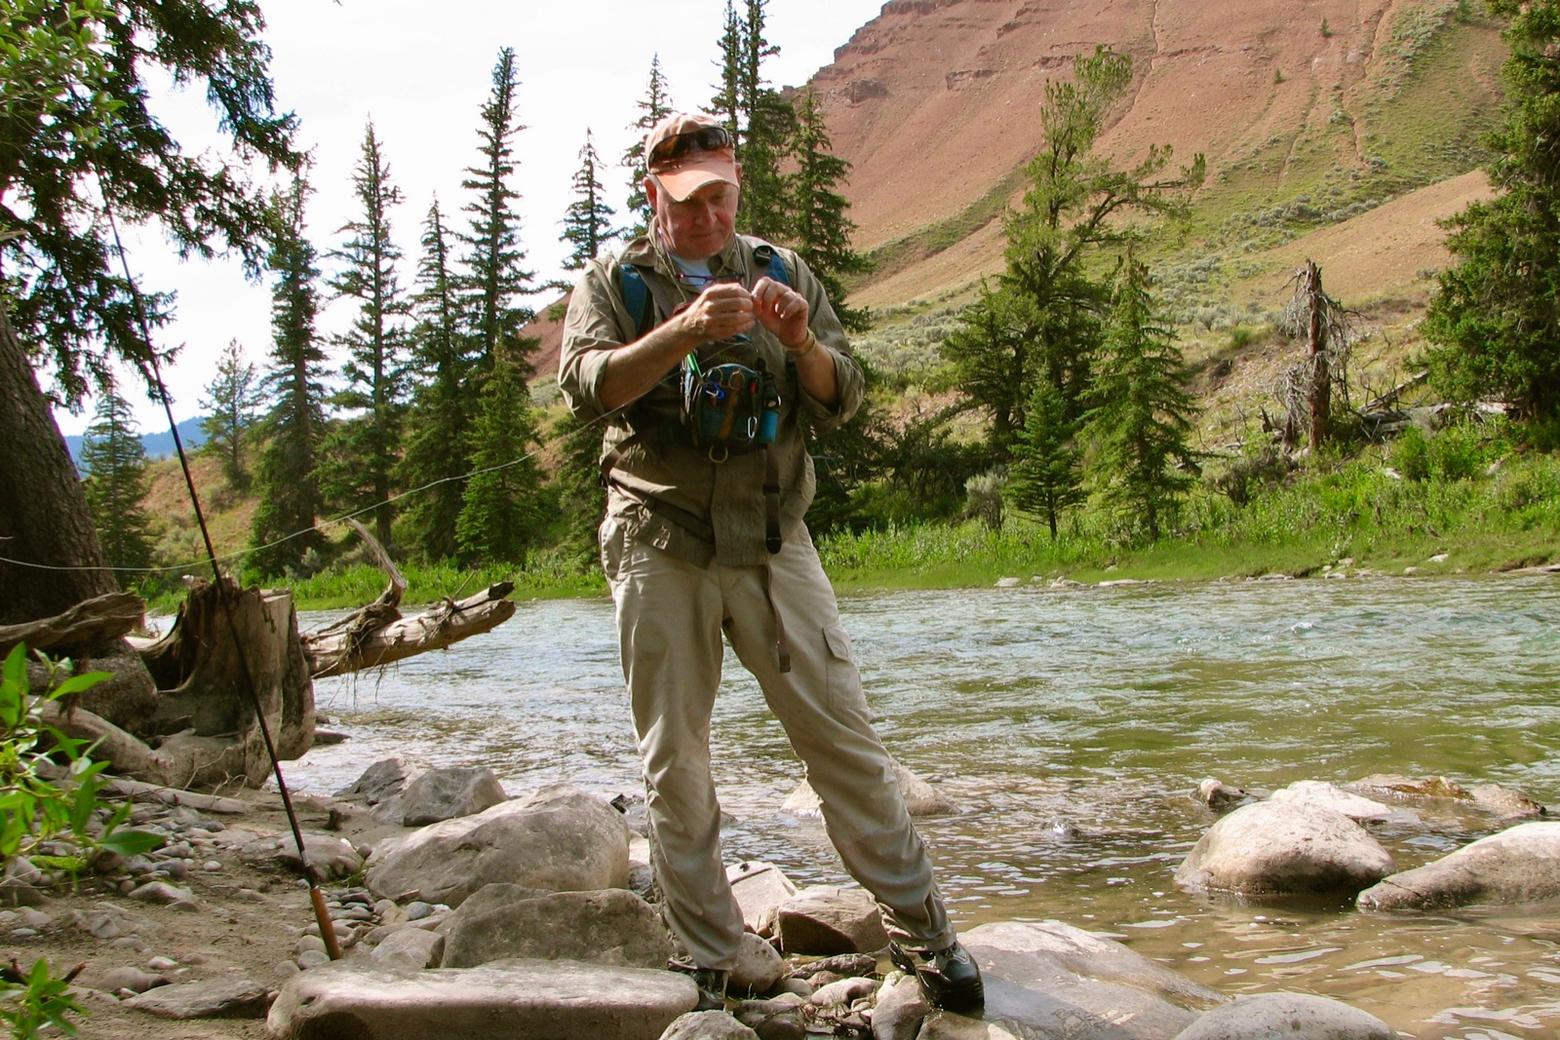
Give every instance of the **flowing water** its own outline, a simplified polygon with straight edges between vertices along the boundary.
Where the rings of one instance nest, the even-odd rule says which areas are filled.
[[[1225,582],[1186,586],[907,592],[849,597],[840,602],[882,736],[894,755],[963,807],[959,815],[919,820],[957,924],[1054,919],[1101,932],[1224,993],[1298,990],[1344,999],[1416,1037],[1479,1040],[1560,1036],[1560,919],[1553,907],[1366,915],[1346,904],[1260,903],[1180,892],[1171,875],[1214,816],[1189,794],[1204,776],[1263,792],[1305,778],[1339,783],[1384,771],[1510,785],[1545,803],[1560,802],[1560,578]],[[303,790],[331,791],[350,782],[372,761],[394,754],[422,763],[490,765],[513,795],[556,780],[611,794],[640,790],[608,601],[526,602],[506,626],[447,651],[412,659],[382,675],[323,681],[315,689],[320,708],[352,737],[289,765],[290,781]],[[728,857],[775,861],[798,883],[843,883],[846,878],[818,823],[779,812],[801,771],[755,686],[728,654],[727,682],[714,714],[713,741]],[[1497,828],[1495,822],[1450,817],[1377,830],[1404,870]]]

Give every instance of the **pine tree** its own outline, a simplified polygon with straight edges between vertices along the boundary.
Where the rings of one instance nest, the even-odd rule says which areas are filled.
[[[1065,509],[1083,500],[1080,454],[1074,442],[1074,424],[1068,419],[1066,402],[1057,388],[1047,381],[1037,381],[1026,411],[1023,435],[1015,450],[1006,491],[1006,499],[1019,511],[1045,519],[1053,542],[1057,537],[1059,517]]]
[[[515,105],[518,76],[513,48],[503,48],[492,72],[492,92],[482,108],[479,130],[481,165],[467,168],[462,187],[474,195],[463,209],[470,215],[469,232],[458,237],[466,248],[465,273],[459,284],[465,321],[474,339],[480,372],[492,372],[498,352],[504,352],[526,379],[533,373],[528,356],[519,349],[518,331],[533,319],[533,312],[515,301],[532,293],[532,273],[524,269],[525,254],[520,245],[520,222],[516,207],[519,196],[509,184],[515,172],[512,139],[524,127],[516,122]]]
[[[1033,350],[1038,322],[1029,300],[1006,285],[994,289],[983,283],[980,297],[961,313],[959,324],[940,346],[941,353],[953,366],[958,387],[991,415],[990,447],[999,462],[1011,459],[1017,433],[1025,427],[1025,403],[1037,381],[1032,368],[1035,362]]]
[[[201,421],[201,428],[207,439],[201,450],[217,455],[222,461],[224,475],[230,487],[240,490],[248,489],[250,475],[244,461],[244,441],[255,421],[255,413],[261,401],[256,367],[247,361],[242,345],[234,338],[219,358],[215,378],[204,387],[205,395],[199,404],[208,413]]]
[[[313,526],[323,507],[317,477],[320,441],[324,430],[322,372],[324,354],[315,336],[318,306],[316,254],[305,233],[304,208],[310,190],[301,174],[287,192],[278,193],[274,201],[270,266],[274,274],[272,310],[273,343],[266,382],[270,407],[263,426],[267,441],[256,476],[259,503],[252,526],[252,541],[257,547],[250,557],[250,566],[263,576],[281,575],[300,566],[309,550],[322,548],[325,539]]]
[[[84,490],[106,558],[113,567],[142,568],[151,566],[150,520],[142,505],[149,488],[146,456],[128,403],[110,387],[100,398],[93,425],[87,430],[82,450],[82,465],[87,475]]]
[[[1146,533],[1150,541],[1157,540],[1192,478],[1176,467],[1193,462],[1186,440],[1196,405],[1187,389],[1188,372],[1172,331],[1162,320],[1152,294],[1147,267],[1137,262],[1129,248],[1118,275],[1113,308],[1095,382],[1090,394],[1093,406],[1087,417],[1086,436],[1096,448],[1088,479],[1123,531]]]
[[[1506,86],[1504,121],[1488,142],[1495,154],[1487,170],[1500,195],[1490,201],[1475,203],[1449,221],[1448,247],[1459,257],[1457,265],[1443,272],[1423,326],[1434,345],[1429,357],[1433,382],[1447,395],[1465,401],[1491,396],[1512,402],[1525,417],[1560,418],[1560,311],[1554,303],[1560,296],[1560,155],[1554,144],[1560,137],[1560,2],[1552,0],[1490,0],[1491,12],[1512,19],[1503,35],[1512,50],[1502,70]]]
[[[768,85],[761,71],[765,59],[779,54],[779,48],[768,41],[765,35],[765,8],[768,0],[746,0],[741,35],[739,102],[744,121],[741,157],[743,168],[743,195],[739,224],[751,234],[770,241],[784,241],[792,231],[786,181],[780,168],[789,150],[798,120],[790,103]]]
[[[455,529],[462,506],[469,445],[471,415],[464,387],[476,366],[467,349],[472,340],[462,335],[447,233],[436,198],[425,219],[414,305],[416,320],[412,334],[412,364],[417,377],[400,476],[405,487],[423,489],[409,499],[404,524],[409,546],[427,560],[454,558],[457,549]]]
[[[617,233],[613,226],[614,211],[604,198],[604,189],[599,177],[600,160],[594,148],[589,128],[580,153],[581,165],[572,182],[577,198],[568,208],[563,222],[564,230],[561,237],[571,245],[570,255],[562,263],[566,271],[581,271]]]
[[[745,122],[742,92],[742,75],[744,55],[743,36],[743,22],[737,11],[734,0],[727,0],[723,20],[722,34],[717,42],[720,58],[716,64],[720,71],[720,81],[706,110],[721,120],[732,136],[738,159],[742,158],[742,136]]]
[[[849,173],[849,164],[832,153],[832,144],[814,91],[804,91],[797,109],[797,130],[793,142],[792,158],[795,172],[788,176],[785,192],[792,221],[791,243],[823,284],[836,313],[847,329],[863,332],[869,325],[867,313],[848,307],[841,278],[867,270],[866,260],[851,248],[850,241],[855,226],[847,214],[849,204],[837,190]]]
[[[348,356],[342,370],[345,386],[334,398],[335,405],[358,413],[339,423],[328,438],[320,479],[331,500],[353,511],[373,507],[375,534],[385,548],[391,545],[392,506],[389,502],[398,455],[406,360],[404,319],[409,307],[400,289],[396,267],[403,254],[393,241],[390,212],[403,198],[393,183],[371,121],[366,127],[359,161],[354,170],[353,183],[360,214],[340,229],[349,237],[342,247],[329,255],[344,266],[327,283],[336,296],[356,300],[358,311],[348,331],[336,339]]]
[[[629,237],[641,235],[648,229],[653,213],[644,189],[644,184],[647,174],[644,139],[655,125],[672,113],[674,109],[660,65],[658,56],[653,54],[646,96],[636,103],[641,114],[630,128],[636,132],[633,142],[625,152],[621,165],[629,169],[629,192],[626,204],[628,212],[634,215],[637,223],[629,232]]]
[[[537,427],[523,368],[502,353],[486,378],[481,395],[481,406],[472,435],[476,448],[470,460],[474,471],[464,490],[463,505],[455,527],[459,558],[466,564],[503,561],[523,565],[529,550],[543,538],[549,511],[543,501],[542,474],[532,454],[538,443]]]
[[[562,516],[565,541],[585,556],[594,555],[597,528],[603,516],[604,500],[599,461],[602,439],[599,424],[580,420],[567,409],[552,428],[550,440],[559,446],[561,457],[552,481]]]

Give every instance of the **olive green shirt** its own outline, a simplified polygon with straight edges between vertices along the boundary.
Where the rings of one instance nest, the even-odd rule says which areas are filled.
[[[599,391],[614,350],[638,338],[637,319],[623,299],[619,269],[626,262],[640,269],[658,323],[698,293],[680,280],[677,267],[662,248],[654,225],[649,234],[628,244],[619,256],[597,258],[582,272],[567,310],[560,359],[559,386],[566,401],[578,419],[603,423],[603,458],[618,450],[608,489],[607,512],[625,521],[631,535],[701,566],[713,558],[725,565],[750,566],[766,563],[764,481],[766,452],[774,454],[779,477],[782,539],[799,527],[815,493],[815,475],[798,421],[804,414],[818,433],[844,424],[861,405],[865,380],[821,283],[793,251],[775,248],[790,276],[788,284],[808,301],[810,329],[835,363],[839,397],[832,407],[803,392],[776,336],[756,324],[737,357],[728,343],[699,346],[700,363],[739,362],[750,365],[757,356],[778,376],[782,410],[776,441],[767,448],[713,461],[708,449],[695,447],[678,424],[675,371],[636,402],[607,414]],[[736,234],[708,264],[715,277],[738,275],[749,288],[769,272],[752,254],[762,241]],[[624,446],[638,428],[641,437]]]

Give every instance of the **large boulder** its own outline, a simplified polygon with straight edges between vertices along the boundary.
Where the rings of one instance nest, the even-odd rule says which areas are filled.
[[[1267,993],[1240,997],[1230,1004],[1207,1012],[1173,1040],[1366,1040],[1393,1040],[1398,1035],[1390,1026],[1368,1013],[1329,998],[1299,993]]]
[[[760,861],[744,861],[727,866],[727,877],[747,927],[760,934],[772,934],[776,915],[779,906],[798,892],[797,886],[775,865]]]
[[[832,954],[872,952],[886,947],[888,939],[877,904],[864,889],[812,886],[802,889],[778,907],[777,928],[783,951],[788,954],[807,954],[824,956]]]
[[[401,824],[410,827],[421,826],[481,812],[506,800],[507,795],[493,771],[483,767],[442,767],[429,770],[412,780],[400,794]]]
[[[278,994],[267,1019],[268,1033],[276,1040],[448,1040],[454,1037],[480,1037],[484,1040],[657,1040],[672,1022],[695,1007],[699,996],[691,979],[673,972],[608,966],[568,961],[508,960],[463,970],[433,969],[417,972],[356,961],[332,962],[291,977]]]
[[[640,897],[624,889],[546,893],[510,884],[488,884],[464,901],[444,923],[445,941],[441,967],[466,968],[506,958],[562,959],[631,967],[664,968],[673,948],[660,916]]]
[[[1358,895],[1357,906],[1367,910],[1446,907],[1473,904],[1514,904],[1560,899],[1560,822],[1527,822],[1478,840],[1446,856],[1417,868],[1391,875]]]
[[[1243,806],[1218,821],[1202,836],[1175,873],[1177,883],[1191,890],[1219,890],[1251,895],[1301,893],[1354,894],[1391,873],[1395,866],[1389,853],[1358,824],[1335,810],[1305,803],[1276,803],[1269,801]]]
[[[1309,804],[1331,809],[1359,823],[1376,822],[1385,820],[1392,815],[1392,809],[1380,802],[1351,793],[1331,784],[1319,781],[1298,781],[1271,793],[1270,800],[1276,804]]]
[[[1224,997],[1115,942],[1061,923],[1005,922],[980,926],[963,934],[960,939],[980,965],[984,977],[986,1002],[982,1023],[964,1017],[937,1013],[927,1018],[919,1034],[920,1040],[949,1040],[967,1037],[1016,1036],[1040,1040],[1169,1040],[1195,1021],[1200,1013],[1224,1002]]]
[[[500,803],[481,813],[431,825],[398,839],[388,839],[375,848],[368,862],[367,885],[377,895],[401,901],[412,898],[455,906],[489,883],[508,883],[549,891],[574,891],[624,887],[628,879],[628,834],[621,815],[604,800],[567,784],[543,788],[529,797]]]

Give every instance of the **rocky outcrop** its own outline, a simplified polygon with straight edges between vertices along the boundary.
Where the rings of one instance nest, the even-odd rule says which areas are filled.
[[[405,826],[420,826],[478,813],[506,800],[507,796],[492,769],[477,767],[442,767],[429,770],[412,780],[401,793],[401,823]]]
[[[547,893],[510,884],[489,884],[464,901],[446,921],[442,968],[466,968],[506,958],[561,959],[630,967],[663,968],[673,950],[658,913],[637,895],[622,889]]]
[[[577,891],[626,886],[628,879],[628,834],[621,815],[602,799],[567,784],[543,788],[527,798],[504,802],[478,814],[430,825],[400,839],[388,839],[375,848],[368,862],[367,883],[376,894],[401,901],[414,898],[455,906],[489,883],[507,883],[549,891]]]
[[[463,970],[437,969],[413,972],[353,961],[334,962],[296,975],[283,986],[267,1016],[268,1033],[276,1040],[447,1040],[453,1037],[481,1037],[485,1040],[534,1040],[539,1037],[587,1037],[591,1040],[657,1040],[672,1022],[697,1004],[697,991],[691,979],[668,971],[615,967],[567,961],[508,960]]]
[[[1330,783],[1309,780],[1295,782],[1272,793],[1269,800],[1278,804],[1305,804],[1333,810],[1359,823],[1378,822],[1386,819],[1392,815],[1392,809],[1380,802],[1348,792]]]
[[[1202,836],[1175,873],[1176,882],[1187,889],[1225,891],[1250,895],[1306,893],[1357,893],[1393,871],[1393,858],[1364,828],[1336,811],[1311,805],[1262,802],[1245,806],[1220,819]]]
[[[1359,894],[1356,905],[1365,910],[1422,909],[1479,904],[1516,904],[1560,899],[1560,822],[1528,822],[1480,839],[1444,857],[1420,867],[1392,875]]]

